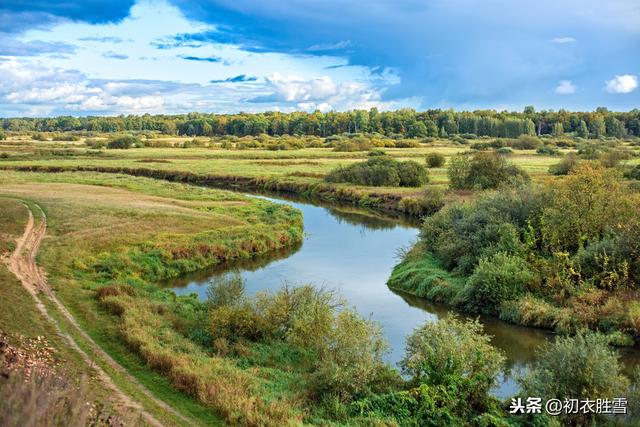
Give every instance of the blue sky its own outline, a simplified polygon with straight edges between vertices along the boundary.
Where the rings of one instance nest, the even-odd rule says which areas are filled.
[[[0,116],[92,115],[157,113],[319,110],[377,107],[381,109],[412,108],[501,109],[520,110],[531,103],[540,109],[590,110],[602,105],[614,110],[627,110],[640,107],[640,0],[371,0],[365,3],[345,0],[209,0],[196,2],[183,0],[98,0],[47,2],[29,0],[0,3]]]

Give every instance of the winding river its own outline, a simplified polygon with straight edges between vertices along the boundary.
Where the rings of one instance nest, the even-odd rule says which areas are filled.
[[[428,321],[433,321],[452,311],[450,307],[433,304],[416,297],[394,293],[385,284],[398,258],[398,249],[410,246],[418,237],[418,224],[401,219],[392,219],[350,207],[322,206],[305,202],[286,200],[280,197],[266,199],[279,203],[285,203],[303,211],[305,238],[300,246],[270,256],[234,264],[232,271],[225,267],[204,271],[170,282],[169,287],[180,295],[196,293],[204,300],[209,282],[212,277],[238,272],[245,279],[247,293],[277,289],[285,282],[293,285],[310,283],[338,291],[362,315],[369,316],[383,327],[391,349],[386,359],[395,365],[403,356],[406,337],[418,326]],[[516,377],[525,372],[535,359],[535,349],[553,336],[545,331],[511,325],[493,318],[480,318],[487,332],[493,336],[493,344],[504,352],[507,358],[507,368],[494,392],[498,397],[505,398],[517,391]],[[623,350],[623,358],[629,371],[640,362],[640,356],[636,350]]]

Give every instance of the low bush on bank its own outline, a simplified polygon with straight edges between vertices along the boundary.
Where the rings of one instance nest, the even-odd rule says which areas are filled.
[[[330,172],[325,179],[329,182],[347,182],[355,184],[368,186],[417,187],[424,185],[428,182],[428,174],[426,168],[418,163],[413,161],[398,161],[392,158],[385,156],[375,156],[364,162],[354,163],[345,167],[339,167]]]
[[[450,204],[434,215],[425,219],[419,245],[394,269],[388,285],[433,300],[455,304],[470,312],[494,314],[516,323],[552,328],[560,332],[575,331],[582,326],[610,333],[617,331],[639,338],[634,305],[628,300],[640,282],[640,224],[637,213],[640,206],[640,200],[622,180],[619,171],[588,163],[576,167],[566,178],[541,186],[525,186],[506,188],[483,195],[473,202]],[[629,340],[616,338],[615,342],[622,343]]]

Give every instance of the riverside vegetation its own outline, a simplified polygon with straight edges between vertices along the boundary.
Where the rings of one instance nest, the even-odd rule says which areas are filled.
[[[18,216],[17,199],[41,205],[48,217],[48,237],[39,258],[56,293],[94,340],[155,394],[198,424],[281,425],[577,425],[634,423],[634,418],[595,418],[570,415],[562,419],[508,415],[507,404],[490,394],[504,366],[504,356],[492,346],[478,321],[465,321],[453,316],[419,327],[409,338],[399,371],[383,362],[387,346],[379,326],[358,314],[334,292],[308,285],[248,296],[239,277],[212,282],[207,302],[160,289],[156,282],[204,267],[300,244],[302,221],[297,210],[232,193],[168,181],[181,181],[258,190],[271,189],[341,199],[379,209],[391,208],[419,215],[434,214],[424,220],[420,241],[406,255],[388,280],[391,287],[436,301],[447,302],[469,312],[491,314],[516,323],[551,328],[568,335],[541,349],[537,364],[520,382],[521,396],[589,398],[625,396],[637,402],[636,380],[625,377],[612,344],[630,344],[637,336],[638,230],[635,140],[605,139],[601,139],[590,140],[568,133],[539,138],[528,134],[511,138],[450,137],[427,140],[361,134],[332,137],[217,137],[201,139],[137,135],[120,141],[111,135],[81,135],[75,141],[45,134],[35,139],[12,129],[1,144],[0,192],[9,215]],[[12,238],[3,238],[5,251],[12,248]]]

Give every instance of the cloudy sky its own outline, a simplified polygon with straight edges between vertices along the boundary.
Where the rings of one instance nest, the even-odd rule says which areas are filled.
[[[614,110],[640,108],[640,0],[370,0],[366,2],[351,0],[164,0],[58,1],[22,0],[0,2],[0,117],[18,116],[135,114],[156,113],[319,110],[365,108],[395,109],[400,107],[473,109],[490,108],[519,110],[532,103],[536,108],[590,110],[602,105]]]

